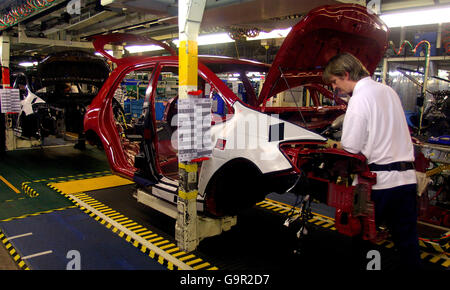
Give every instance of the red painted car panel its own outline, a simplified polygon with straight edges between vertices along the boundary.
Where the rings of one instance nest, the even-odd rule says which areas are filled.
[[[369,13],[365,7],[353,4],[342,4],[344,5],[326,6],[318,7],[310,12],[296,25],[292,29],[284,41],[278,52],[267,77],[258,100],[259,104],[265,103],[268,98],[287,89],[286,80],[290,88],[309,83],[322,84],[322,72],[329,59],[338,53],[349,52],[356,56],[366,67],[370,73],[374,72],[376,67],[383,56],[388,46],[388,28],[377,16]],[[283,72],[286,82],[280,77]]]

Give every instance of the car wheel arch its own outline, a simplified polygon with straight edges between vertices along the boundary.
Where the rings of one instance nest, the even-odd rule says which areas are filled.
[[[205,208],[206,212],[215,216],[231,215],[236,214],[239,210],[253,205],[255,200],[260,200],[261,198],[258,188],[263,188],[261,183],[263,174],[256,164],[250,160],[245,158],[235,158],[222,165],[210,178],[204,192],[205,200]],[[236,205],[236,208],[230,208],[231,203]],[[234,186],[238,187],[230,190]]]

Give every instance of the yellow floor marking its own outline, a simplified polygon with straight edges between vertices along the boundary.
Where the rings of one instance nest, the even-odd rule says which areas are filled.
[[[104,205],[96,205],[98,206],[93,206],[93,209],[94,207],[97,211],[102,212],[102,210],[105,211],[107,209],[109,209],[109,207]]]
[[[441,265],[445,267],[450,267],[450,259],[448,259]]]
[[[278,207],[273,209],[271,210],[276,212],[279,211],[284,210],[284,208],[282,207]]]
[[[158,246],[169,243],[169,241],[167,240],[163,240],[165,241],[161,241],[153,244],[156,246]]]
[[[429,255],[428,253],[424,252],[422,252],[420,256],[421,258],[422,259],[423,259]]]
[[[20,193],[20,191],[9,182],[2,176],[0,174],[0,180],[2,181],[16,193]]]
[[[176,257],[186,254],[186,252],[182,251],[177,253],[171,256]],[[166,252],[168,252],[167,250]]]
[[[198,270],[205,267],[210,266],[210,264],[206,262],[197,266],[192,267],[194,268],[194,270]]]
[[[94,208],[101,206],[102,206],[102,203],[98,202],[97,202],[89,201],[91,202],[86,202],[86,204],[87,204]]]
[[[139,236],[143,237],[147,235],[152,233],[152,231],[146,231],[142,233],[139,233]]]
[[[386,245],[386,248],[392,248],[394,245],[394,243],[390,242],[390,243]]]
[[[168,248],[170,248],[176,246],[175,244],[171,243],[172,244],[165,245],[161,247],[159,248],[163,250],[164,250]]]
[[[137,233],[133,230],[141,228],[143,226],[139,225],[135,225],[137,226],[128,227],[127,226],[128,230],[134,231],[132,232]]]
[[[153,239],[149,240],[148,240],[148,236],[147,238],[143,237],[149,241],[149,242],[153,243],[157,241],[159,241],[163,239],[162,237],[157,237]],[[156,237],[156,234],[155,235]]]
[[[441,259],[441,257],[439,256],[435,256],[429,260],[430,262],[435,263]]]
[[[119,214],[121,213],[116,212],[115,213],[109,214],[107,216],[112,219],[114,219],[122,216],[124,215]]]
[[[146,228],[141,228],[137,230],[132,231],[135,233],[141,235],[140,232],[144,231],[148,231],[147,230]]]
[[[147,240],[148,242],[148,240],[157,236],[157,234],[149,234],[151,235],[141,236],[141,237]]]
[[[198,263],[202,261],[202,259],[198,258],[199,259],[195,259],[186,263],[186,264],[190,266],[194,264]]]
[[[124,178],[114,175],[107,176],[103,176],[101,177],[70,181],[58,183],[50,183],[50,185],[66,194],[71,194],[108,188],[120,186],[129,184],[133,184],[134,182]]]

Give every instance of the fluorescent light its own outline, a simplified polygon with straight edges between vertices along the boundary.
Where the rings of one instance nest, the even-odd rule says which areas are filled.
[[[234,40],[230,38],[228,34],[226,33],[217,33],[219,34],[214,34],[200,35],[198,38],[198,44],[199,46],[204,45],[217,44],[234,42]]]
[[[216,44],[231,43],[235,41],[226,33],[218,33],[214,34],[198,35],[197,44],[199,46]],[[275,38],[284,38],[290,32],[291,28],[286,29],[280,29],[274,30],[269,33],[261,32],[257,37],[253,38],[248,38],[248,40],[255,40]],[[163,50],[163,48],[157,45],[131,45],[124,48],[130,53],[134,53]],[[179,48],[179,40],[174,38],[173,43]],[[109,55],[113,52],[108,51]],[[97,55],[101,54],[96,53]]]
[[[153,51],[161,50],[165,49],[157,45],[133,45],[131,46],[126,46],[125,49],[131,53],[135,53]]]
[[[444,23],[450,22],[450,7],[441,7],[439,8],[433,8],[402,12],[394,13],[389,13],[381,15],[380,17],[386,24],[389,28],[395,27],[410,26],[431,24]]]
[[[403,75],[398,71],[391,71],[388,73],[390,77],[397,77]]]
[[[215,34],[211,34],[199,35],[197,40],[197,44],[198,46],[216,44],[227,43],[234,42],[234,40],[230,38],[228,34],[226,33],[217,33]],[[179,46],[179,41],[180,40],[176,39],[172,41],[178,48]]]
[[[36,66],[38,63],[36,62],[22,62],[18,64],[21,66],[26,67]]]
[[[113,53],[113,52],[114,51],[110,50],[105,51],[110,55],[114,54]],[[103,57],[103,55],[102,55],[98,52],[96,52],[95,55]]]
[[[198,46],[223,43],[234,42],[228,35],[227,33],[220,33],[216,34],[212,34],[202,35],[198,36],[197,42]],[[126,46],[125,49],[131,53],[135,53],[152,51],[156,51],[163,50],[163,48],[157,45],[134,45],[130,46]],[[174,38],[173,42],[178,48],[179,46],[179,40]]]

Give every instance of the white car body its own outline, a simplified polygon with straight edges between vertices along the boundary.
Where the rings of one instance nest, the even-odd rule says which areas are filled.
[[[235,112],[233,117],[221,124],[217,124],[211,128],[211,132],[212,144],[216,144],[218,139],[226,140],[226,144],[223,150],[218,148],[213,148],[212,158],[203,162],[199,179],[199,195],[204,196],[207,183],[215,172],[227,162],[236,158],[245,158],[254,164],[263,174],[291,169],[292,165],[279,148],[280,142],[303,140],[326,141],[326,138],[305,129],[297,125],[263,113],[251,109],[237,102],[233,105]],[[277,125],[284,124],[284,139],[275,141],[269,141],[269,129],[271,125]]]
[[[224,122],[215,125],[211,127],[211,143],[214,147],[212,151],[212,157],[202,163],[199,177],[198,190],[198,201],[197,208],[200,212],[204,210],[204,201],[206,193],[206,188],[213,175],[224,165],[234,159],[242,158],[247,160],[254,164],[262,174],[270,173],[288,170],[293,168],[292,164],[282,152],[279,147],[280,143],[290,141],[317,141],[322,142],[328,140],[317,134],[307,130],[297,125],[257,111],[247,107],[236,101],[233,106],[234,110],[234,114]],[[164,199],[175,204],[174,194],[176,195],[178,185],[178,181],[169,179],[164,177],[156,184],[152,188],[152,194]],[[281,140],[269,141],[269,135],[270,126],[274,125],[278,126],[283,123],[283,137]],[[226,140],[225,147],[215,146],[219,140]]]
[[[45,101],[30,91],[28,87],[27,88],[27,97],[23,100],[21,102],[21,110],[19,116],[23,113],[22,112],[27,116],[34,113],[33,108],[33,104],[45,104]]]

